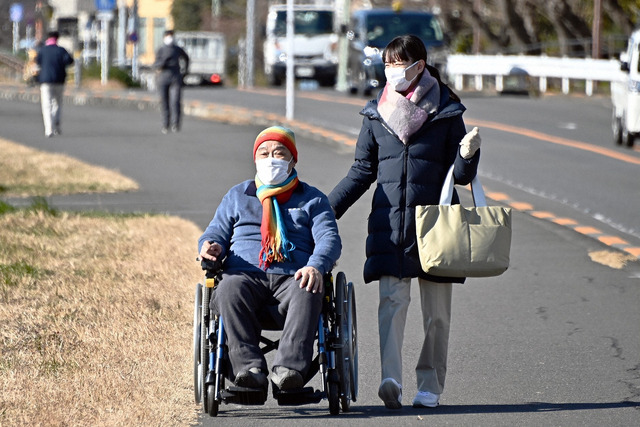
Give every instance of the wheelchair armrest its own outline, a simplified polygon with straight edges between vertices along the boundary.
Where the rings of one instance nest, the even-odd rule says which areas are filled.
[[[201,259],[201,265],[202,269],[208,271],[217,272],[221,270],[222,268],[222,264],[223,264],[221,260],[212,261],[212,260],[205,259]]]

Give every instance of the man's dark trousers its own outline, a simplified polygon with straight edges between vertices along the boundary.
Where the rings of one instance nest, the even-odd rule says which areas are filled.
[[[164,129],[169,129],[170,127],[175,130],[179,130],[181,123],[181,112],[182,78],[180,75],[176,75],[172,73],[162,71],[159,77],[158,88],[160,93],[162,114],[162,124]]]

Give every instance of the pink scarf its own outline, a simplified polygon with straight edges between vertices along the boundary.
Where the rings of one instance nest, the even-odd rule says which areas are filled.
[[[405,145],[408,142],[410,137],[425,123],[431,113],[435,113],[439,105],[440,95],[440,91],[438,81],[425,69],[415,89],[410,93],[406,97],[394,90],[390,89],[388,83],[385,87],[378,103],[378,111],[383,120]]]

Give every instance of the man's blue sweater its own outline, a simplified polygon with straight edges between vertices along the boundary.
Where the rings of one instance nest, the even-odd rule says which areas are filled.
[[[287,203],[280,204],[288,238],[296,248],[291,253],[292,260],[274,263],[265,271],[269,273],[292,275],[299,269],[305,266],[314,266],[322,275],[332,270],[341,253],[341,243],[335,217],[326,195],[306,183],[300,182]],[[199,240],[199,252],[204,241],[215,242],[222,246],[223,252],[220,258],[226,257],[224,268],[225,272],[240,272],[262,271],[259,265],[259,255],[261,248],[261,234],[260,229],[262,214],[262,206],[256,195],[256,186],[252,179],[232,187],[220,203],[212,220]]]

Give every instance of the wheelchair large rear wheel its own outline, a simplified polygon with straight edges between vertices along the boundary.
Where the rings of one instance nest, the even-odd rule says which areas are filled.
[[[355,300],[355,289],[352,282],[349,282],[347,286],[348,288],[347,296],[348,316],[348,324],[351,330],[349,342],[350,342],[350,349],[351,357],[349,363],[349,377],[351,397],[351,401],[357,401],[358,389],[358,354],[357,331],[356,298]]]
[[[201,345],[202,300],[202,284],[198,283],[196,289],[194,303],[193,335],[193,364],[194,386],[195,401],[197,405],[201,402],[203,377],[202,372]]]
[[[336,348],[336,365],[340,378],[341,391],[340,396],[340,401],[343,411],[347,412],[350,408],[350,402],[356,400],[357,396],[357,333],[354,290],[352,282],[347,284],[345,274],[341,272],[336,275],[336,297],[335,304],[337,317],[339,320],[337,337],[338,341]]]
[[[204,286],[202,289],[201,318],[200,332],[201,368],[200,372],[201,380],[201,399],[203,406],[203,412],[209,413],[209,402],[210,400],[208,395],[209,387],[206,386],[205,382],[209,369],[209,356],[211,345],[209,341],[208,321],[209,317],[209,301],[211,292],[211,288]]]

